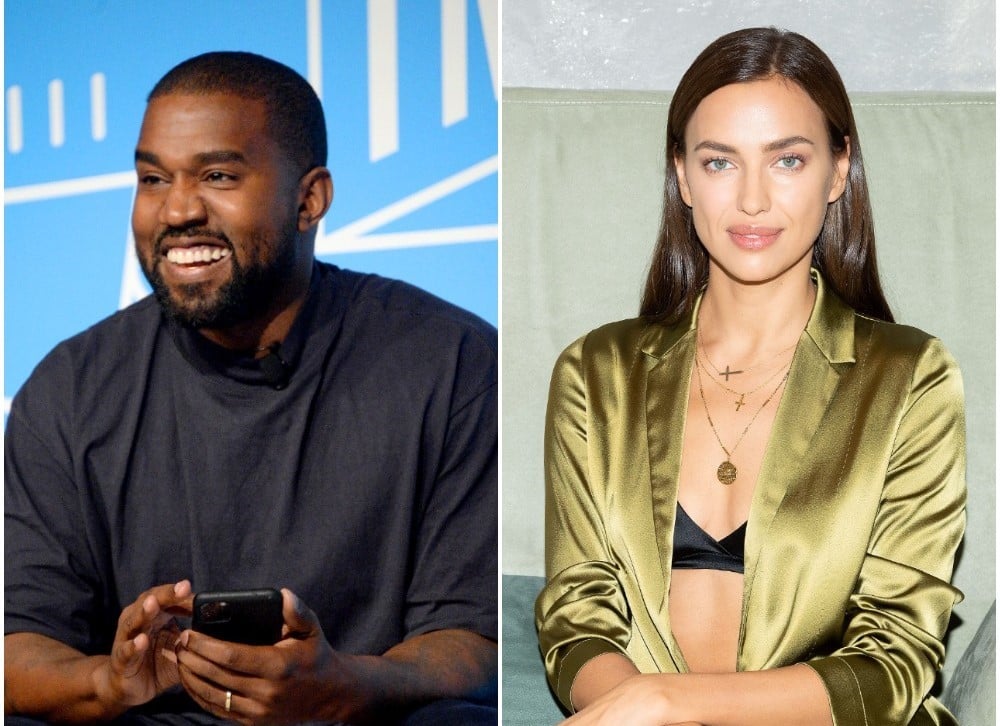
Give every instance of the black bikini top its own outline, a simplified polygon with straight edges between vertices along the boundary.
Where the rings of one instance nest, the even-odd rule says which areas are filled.
[[[743,556],[747,522],[721,540],[715,540],[693,521],[678,502],[675,520],[672,565],[673,569],[705,569],[722,570],[740,573],[744,572]]]

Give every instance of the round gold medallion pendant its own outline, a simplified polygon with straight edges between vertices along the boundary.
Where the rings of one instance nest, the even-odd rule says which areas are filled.
[[[717,470],[717,479],[724,485],[731,485],[735,480],[737,476],[737,469],[730,461],[726,460],[720,464]]]

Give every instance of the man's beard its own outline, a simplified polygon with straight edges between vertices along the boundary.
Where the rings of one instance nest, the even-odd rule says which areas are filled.
[[[287,282],[295,265],[296,255],[296,236],[294,231],[285,232],[273,245],[268,245],[262,236],[251,236],[246,249],[265,250],[272,247],[276,256],[267,264],[258,258],[242,264],[238,261],[232,243],[223,233],[196,229],[165,232],[156,240],[152,261],[141,266],[157,300],[166,314],[181,325],[195,329],[225,329],[251,321],[263,315],[275,301],[275,295]],[[208,289],[207,283],[180,284],[175,286],[175,298],[160,274],[160,264],[168,264],[162,253],[162,241],[169,236],[208,236],[216,238],[230,250],[229,260],[231,269],[231,278],[215,291]]]

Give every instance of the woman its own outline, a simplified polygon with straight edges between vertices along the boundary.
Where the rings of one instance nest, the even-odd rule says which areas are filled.
[[[959,592],[948,584],[965,519],[963,398],[959,370],[939,341],[913,328],[895,325],[879,285],[868,197],[857,133],[845,88],[828,58],[805,37],[773,29],[749,29],[722,36],[698,57],[679,83],[669,111],[663,219],[639,317],[599,328],[567,348],[554,369],[546,426],[546,586],[535,604],[539,638],[551,686],[579,724],[950,724],[955,719],[928,693],[945,654],[941,641]]]

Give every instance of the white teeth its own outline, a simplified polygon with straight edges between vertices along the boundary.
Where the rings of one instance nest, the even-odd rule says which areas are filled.
[[[193,248],[173,248],[168,251],[166,256],[169,261],[176,264],[188,264],[205,263],[219,260],[229,256],[231,253],[229,249],[209,246],[202,246]]]

